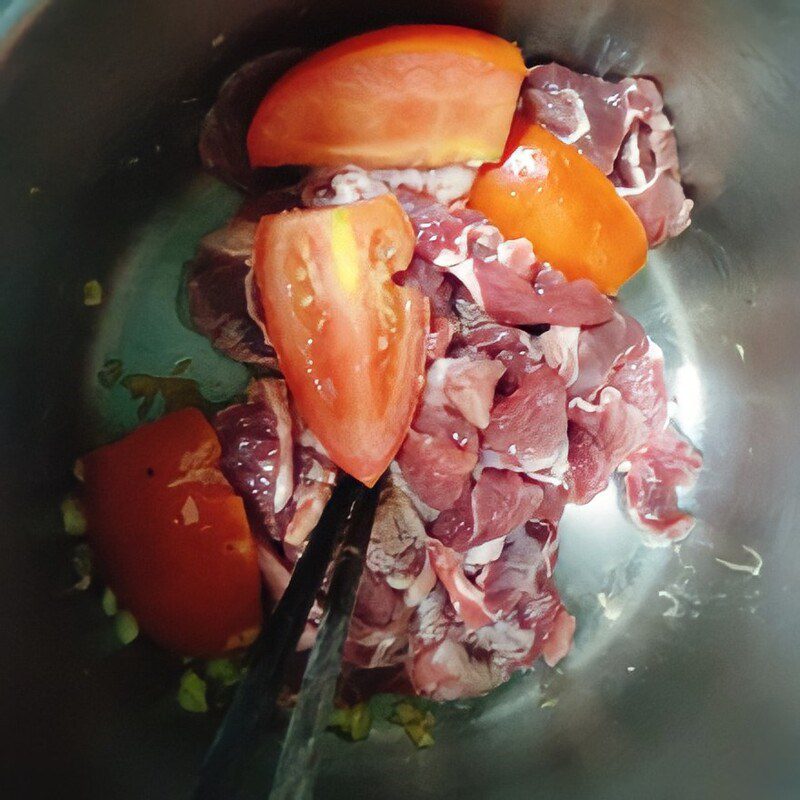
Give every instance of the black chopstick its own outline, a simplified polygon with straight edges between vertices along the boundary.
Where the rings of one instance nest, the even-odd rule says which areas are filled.
[[[341,664],[342,652],[354,606],[379,496],[377,486],[354,511],[347,523],[336,558],[328,591],[325,615],[320,626],[315,645],[303,677],[301,687],[286,735],[273,781],[269,800],[308,800],[312,798],[318,762],[318,742],[330,719]]]
[[[282,687],[287,661],[295,650],[331,558],[334,546],[353,518],[363,519],[360,508],[371,505],[373,515],[377,488],[368,489],[351,477],[345,476],[337,486],[318,523],[310,535],[307,546],[294,569],[288,586],[251,650],[248,670],[203,762],[194,800],[236,800],[241,797],[248,774],[254,769],[263,770],[263,764],[253,764],[253,756],[264,747],[264,739],[274,725],[277,712],[277,698]],[[366,536],[371,526],[371,515]],[[262,789],[261,798],[267,793]]]

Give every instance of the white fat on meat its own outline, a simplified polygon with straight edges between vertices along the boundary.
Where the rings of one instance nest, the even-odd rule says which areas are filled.
[[[445,612],[448,601],[446,591],[442,584],[437,582],[432,589],[420,602],[417,606],[414,621],[414,639],[421,646],[426,647],[443,639],[447,634],[450,624]]]
[[[249,267],[244,283],[247,312],[251,320],[256,324],[263,334],[264,340],[267,344],[271,344],[263,319],[263,315],[262,310],[256,300],[255,281],[254,273],[252,267],[251,259],[248,259]],[[249,250],[252,255],[252,242]]]
[[[523,238],[500,241],[496,246],[496,253],[498,262],[522,278],[530,281],[533,277],[533,272],[536,262],[536,258],[531,242]]]
[[[630,181],[630,186],[620,186],[616,187],[617,194],[622,197],[626,197],[630,195],[639,194],[649,188],[648,179],[641,164],[641,153],[639,145],[639,135],[628,135],[623,143],[618,157],[626,168],[626,177]],[[664,171],[664,167],[656,167],[650,185],[654,184],[660,174]]]
[[[319,453],[324,457],[329,458],[328,453],[324,446],[318,438],[300,419],[299,414],[293,406],[293,414],[295,426],[295,436],[298,444],[312,449]],[[336,473],[329,470],[324,470],[325,475],[330,477],[324,478],[325,482],[333,482]],[[324,480],[320,477],[319,480]]]
[[[462,559],[460,555],[437,540],[429,539],[428,550],[434,570],[439,580],[445,588],[453,607],[468,629],[476,629],[492,622],[494,617],[486,606],[483,592],[471,582],[464,572]]]
[[[464,262],[468,257],[469,253],[468,248],[468,239],[466,233],[466,228],[453,240],[454,248],[442,247],[432,261],[433,265],[447,270],[454,274],[453,269]]]
[[[556,370],[564,382],[566,387],[572,386],[577,379],[579,370],[578,345],[581,328],[577,327],[556,326],[552,326],[539,337],[539,341],[545,361],[549,367]]]
[[[464,554],[464,568],[474,570],[497,560],[502,554],[506,538],[502,536],[471,548]]]
[[[248,388],[248,399],[252,402],[262,402],[272,409],[276,419],[279,448],[278,468],[275,483],[274,508],[276,513],[280,512],[291,498],[294,490],[294,462],[293,457],[294,443],[292,433],[292,418],[289,407],[289,400],[285,382],[280,379],[263,379],[251,382]]]
[[[288,545],[297,548],[302,546],[319,520],[332,492],[332,488],[330,484],[319,481],[303,482],[296,487],[293,496],[295,503],[295,511],[287,526],[283,541]]]
[[[427,374],[424,402],[428,404],[447,404],[460,413],[469,423],[482,430],[488,426],[494,398],[495,386],[505,371],[504,365],[498,360],[461,358],[440,358],[433,361]]]
[[[690,225],[693,201],[686,198],[680,181],[670,171],[662,171],[638,191],[625,194],[618,188],[618,192],[631,206],[641,220],[646,232],[651,246],[656,246],[669,238],[677,236]]]
[[[382,628],[376,628],[365,633],[361,629],[365,626],[358,626],[359,630],[358,645],[361,651],[370,653],[368,659],[365,663],[361,663],[362,667],[370,669],[385,667],[397,663],[398,657],[407,647],[407,637],[406,633],[398,634],[387,631]]]
[[[491,625],[472,632],[469,637],[469,643],[491,654],[491,660],[505,669],[512,668],[527,657],[536,643],[536,628],[522,628],[514,621],[507,621],[501,619]]]
[[[590,132],[591,125],[581,96],[573,88],[564,88],[549,92],[538,89],[530,89],[530,98],[536,100],[536,105],[544,108],[551,112],[558,111],[558,119],[552,118],[548,120],[547,129],[567,144],[574,144]]]
[[[370,176],[368,172],[354,165],[349,165],[341,168],[323,168],[312,171],[305,179],[301,193],[301,201],[305,207],[320,207],[344,205],[386,194],[388,190],[383,182]]]
[[[439,701],[453,700],[465,697],[473,697],[485,694],[503,681],[504,676],[494,663],[472,659],[464,646],[453,639],[447,638],[433,647],[421,651],[415,655],[411,676],[415,688],[419,693]]]
[[[497,259],[497,250],[503,242],[502,234],[496,227],[485,223],[471,223],[465,226],[453,239],[454,248],[442,247],[433,259],[432,263],[436,266],[446,269],[452,274],[457,276],[461,273],[466,274],[463,269],[456,272],[455,268],[467,262],[471,254],[476,254],[488,259]],[[471,260],[468,265],[472,267]]]
[[[379,196],[388,192],[403,189],[429,195],[441,203],[448,204],[468,194],[477,174],[476,168],[460,164],[454,164],[430,169],[390,169],[368,170],[352,165],[336,169],[315,169],[305,180],[301,195],[301,202],[308,207],[318,207],[343,205]]]
[[[431,169],[405,169],[373,170],[369,173],[371,177],[386,184],[392,190],[403,188],[434,197],[439,203],[448,204],[467,195],[472,188],[477,172],[476,168],[460,164],[455,164]]]
[[[409,607],[418,607],[423,601],[432,591],[436,585],[437,581],[437,577],[431,563],[429,555],[426,553],[425,561],[421,570],[412,583],[405,589],[404,596],[404,603]]]
[[[569,468],[568,457],[568,441],[566,441],[555,451],[544,458],[534,458],[524,454],[520,454],[515,451],[507,454],[485,449],[480,451],[479,461],[474,472],[476,477],[486,468],[503,469],[521,473],[536,481],[553,485],[562,485],[566,474]]]
[[[621,145],[612,177],[618,194],[630,204],[642,221],[652,247],[678,235],[689,225],[693,201],[686,198],[681,183],[681,174],[677,151],[677,143],[673,127],[663,110],[663,98],[653,83],[645,79],[637,79],[633,91],[648,99],[629,107],[626,119],[627,133]]]
[[[479,281],[475,273],[474,263],[473,259],[469,258],[450,267],[448,271],[458,279],[470,293],[475,302],[481,309],[485,308],[484,300]]]

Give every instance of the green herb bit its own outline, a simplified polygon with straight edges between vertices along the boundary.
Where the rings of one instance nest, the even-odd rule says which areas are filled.
[[[138,624],[134,616],[129,611],[123,610],[117,613],[115,619],[115,630],[118,638],[123,645],[128,645],[136,639],[139,633],[139,629]]]
[[[328,727],[337,731],[353,741],[358,741],[366,739],[370,732],[372,725],[372,715],[369,704],[362,702],[350,707],[335,708],[331,715]]]
[[[61,509],[64,531],[71,536],[81,536],[85,535],[87,527],[86,519],[78,502],[74,496],[70,495],[61,502]]]
[[[85,282],[83,291],[84,297],[83,301],[85,306],[98,306],[102,303],[103,297],[103,292],[101,284],[96,279]]]
[[[208,704],[206,694],[207,686],[205,681],[192,670],[187,670],[181,677],[177,698],[180,705],[185,711],[196,713],[204,713],[208,711]]]
[[[114,617],[118,611],[118,606],[116,596],[110,588],[106,588],[103,594],[101,602],[101,606],[105,614],[110,617]]]
[[[219,684],[223,687],[230,687],[235,685],[241,681],[243,674],[243,670],[241,666],[233,662],[229,659],[215,659],[208,662],[205,669],[206,678]]]
[[[434,744],[434,738],[425,725],[421,724],[410,724],[404,727],[407,734],[416,747],[420,749],[429,747]]]
[[[393,713],[389,721],[403,727],[406,733],[417,748],[424,748],[432,746],[434,742],[432,731],[435,724],[435,717],[431,711],[418,708],[407,701],[401,701],[395,705]]]

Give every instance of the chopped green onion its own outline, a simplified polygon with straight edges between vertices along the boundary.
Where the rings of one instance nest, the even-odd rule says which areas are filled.
[[[358,741],[367,738],[372,726],[372,715],[368,704],[362,702],[353,707],[353,712],[351,722],[351,734],[354,741]]]
[[[180,705],[185,711],[196,713],[204,713],[208,711],[208,705],[206,695],[206,682],[192,670],[187,670],[181,677],[177,698]]]
[[[70,495],[61,502],[61,508],[64,531],[69,535],[80,536],[85,535],[87,526],[85,517],[76,499]]]
[[[101,602],[101,606],[105,614],[110,617],[114,617],[118,611],[118,606],[116,597],[112,590],[106,587]]]
[[[127,645],[134,641],[137,637],[139,632],[138,624],[134,616],[129,611],[123,610],[118,612],[115,618],[115,628],[117,636],[123,645]]]
[[[435,742],[431,731],[435,724],[435,717],[431,711],[419,708],[407,701],[401,701],[395,705],[393,715],[389,718],[390,722],[402,726],[408,736],[418,749],[432,746]]]
[[[233,686],[240,682],[243,674],[243,670],[239,665],[235,664],[229,659],[216,659],[208,662],[206,666],[205,673],[207,679],[218,683],[224,687],[228,687]]]
[[[435,743],[433,737],[423,724],[410,724],[405,726],[405,730],[407,734],[416,747],[421,749],[432,746]]]
[[[103,299],[103,292],[101,284],[96,280],[89,280],[84,285],[84,306],[97,306],[101,304]]]
[[[331,715],[328,727],[336,730],[340,733],[353,741],[359,741],[367,738],[372,726],[372,715],[369,704],[362,702],[350,707],[335,708]]]
[[[394,714],[391,721],[401,725],[410,724],[421,719],[421,712],[408,702],[399,702],[394,709]]]

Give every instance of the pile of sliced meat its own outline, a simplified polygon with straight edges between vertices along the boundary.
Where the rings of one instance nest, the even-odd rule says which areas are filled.
[[[689,224],[692,202],[686,198],[681,182],[676,139],[672,125],[664,112],[663,97],[654,82],[645,78],[626,78],[618,82],[610,82],[597,77],[576,73],[557,63],[535,66],[529,72],[522,89],[522,105],[533,119],[563,141],[574,146],[608,176],[642,221],[651,247],[681,233]]]
[[[344,655],[353,668],[394,670],[415,693],[442,700],[483,694],[541,657],[555,665],[569,651],[576,622],[562,604],[552,575],[558,552],[558,524],[567,503],[586,504],[619,474],[631,518],[655,542],[671,542],[688,534],[694,520],[677,506],[677,488],[691,486],[702,463],[699,455],[668,421],[662,354],[637,322],[585,280],[571,282],[537,258],[527,240],[504,240],[497,229],[457,200],[468,191],[475,171],[456,166],[442,170],[366,172],[357,168],[313,173],[294,191],[270,195],[249,206],[223,230],[206,237],[187,279],[193,324],[227,355],[257,367],[246,402],[224,409],[215,421],[223,449],[222,470],[244,499],[260,545],[262,571],[270,595],[279,597],[336,480],[336,468],[295,412],[253,303],[249,258],[257,213],[298,205],[332,205],[394,191],[408,214],[418,236],[414,260],[398,280],[416,286],[430,298],[432,310],[426,385],[410,429],[383,489]],[[641,217],[654,244],[688,225],[689,206],[680,187],[673,135],[652,82],[632,79],[613,84],[550,65],[532,69],[523,98],[540,122],[581,150],[608,174]],[[315,608],[303,644],[313,641]]]

